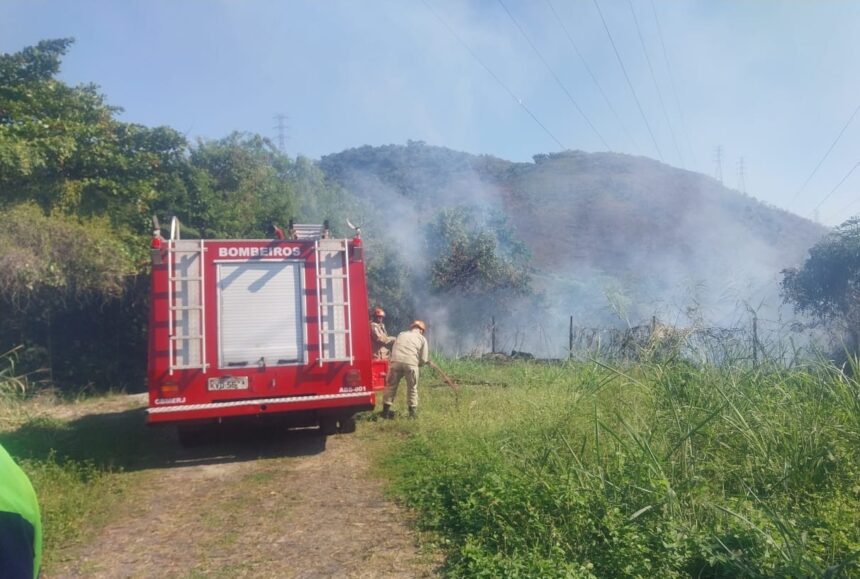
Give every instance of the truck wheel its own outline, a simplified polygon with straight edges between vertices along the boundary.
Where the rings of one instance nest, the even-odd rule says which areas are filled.
[[[332,416],[324,416],[319,419],[320,431],[322,434],[327,436],[337,434],[337,421],[336,417]]]
[[[354,415],[350,416],[344,417],[339,418],[339,432],[345,434],[351,433],[355,432],[356,428],[356,420]]]

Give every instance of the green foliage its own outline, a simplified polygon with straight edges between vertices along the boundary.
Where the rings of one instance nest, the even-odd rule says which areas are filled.
[[[472,173],[472,156],[441,147],[429,146],[420,141],[409,141],[406,146],[390,145],[379,147],[364,146],[347,150],[337,154],[322,157],[320,167],[328,176],[352,190],[360,190],[364,178],[372,175],[383,187],[395,189],[413,202],[429,201],[428,194],[437,192],[448,186],[460,176]]]
[[[448,554],[448,571],[452,576],[631,577],[771,577],[852,576],[860,550],[860,383],[831,365],[805,371],[698,368],[685,363],[640,365],[622,369],[593,364],[546,366],[524,363],[501,366],[459,360],[448,368],[462,386],[459,400],[431,382],[425,387],[420,424],[396,424],[405,434],[385,462],[395,481],[395,490],[420,513],[420,524],[435,533]]]
[[[296,216],[308,223],[320,223],[329,220],[334,235],[347,236],[352,234],[346,223],[347,218],[360,226],[371,226],[372,216],[369,208],[363,205],[353,196],[335,183],[329,181],[326,176],[314,162],[307,158],[299,156],[292,166],[288,176],[293,185],[298,206]]]
[[[135,271],[133,258],[114,234],[104,218],[94,218],[83,221],[58,214],[47,216],[35,205],[25,204],[9,208],[5,214],[6,224],[0,231],[0,302],[9,315],[36,317],[47,315],[73,302],[81,303],[89,300],[104,301],[123,294],[125,278]]]
[[[58,557],[59,553],[51,547],[58,545],[67,545],[83,538],[88,530],[97,524],[105,515],[108,508],[119,500],[123,489],[111,472],[100,469],[93,462],[61,461],[53,454],[44,460],[21,460],[20,465],[27,474],[39,498],[46,547],[44,566],[49,567]]]
[[[406,328],[415,318],[416,305],[412,295],[408,290],[410,283],[410,273],[408,268],[398,252],[384,244],[374,241],[367,244],[366,253],[368,257],[366,274],[368,286],[368,297],[370,307],[380,306],[384,308],[387,316],[386,323],[393,334],[395,328]]]
[[[109,106],[94,85],[71,87],[53,78],[59,70],[60,59],[73,41],[66,39],[42,42],[13,55],[0,55],[0,187],[4,192],[3,203],[36,202],[47,212],[57,210],[85,216],[106,215],[113,224],[140,227],[146,223],[152,204],[170,179],[169,175],[181,167],[186,146],[185,139],[177,131],[164,127],[151,129],[137,125],[118,122],[114,116],[120,109]]]
[[[61,420],[46,416],[38,399],[20,405],[13,420],[0,421],[0,441],[29,477],[39,499],[43,525],[44,543],[43,571],[46,576],[52,575],[51,568],[67,554],[66,548],[90,537],[94,529],[98,529],[122,499],[127,487],[135,484],[129,471],[137,468],[151,443],[148,430],[138,412],[104,412],[73,419]],[[78,402],[83,406],[91,406],[94,410],[107,403],[106,398]],[[9,403],[0,399],[0,417]]]
[[[477,208],[460,206],[455,208],[443,209],[427,227],[425,233],[432,260],[431,271],[431,283],[434,290],[444,293],[449,292],[470,296],[483,296],[497,292],[508,292],[514,295],[528,294],[530,280],[527,263],[528,253],[524,245],[512,235],[503,215],[493,211],[486,223],[479,222]]]
[[[165,217],[175,215],[180,218],[181,223],[205,238],[265,238],[268,226],[273,222],[283,226],[291,217],[295,208],[290,183],[285,178],[290,169],[290,161],[278,152],[268,140],[256,135],[234,133],[224,139],[200,142],[191,150],[187,166],[183,169],[182,183],[166,194],[157,202],[155,210]]]
[[[844,223],[814,246],[801,268],[785,270],[783,274],[782,289],[785,301],[793,304],[798,311],[809,314],[821,320],[835,322],[855,332],[860,319],[860,218],[854,218]]]

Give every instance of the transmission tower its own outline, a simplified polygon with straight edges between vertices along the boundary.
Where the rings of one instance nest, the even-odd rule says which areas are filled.
[[[278,146],[281,153],[285,153],[285,147],[287,124],[286,126],[287,115],[280,113],[274,116],[274,118],[277,122],[277,124],[274,128],[277,130]]]
[[[744,158],[745,157],[741,156],[738,163],[738,191],[745,194],[746,193],[745,182],[745,167]]]
[[[718,180],[723,185],[722,160],[722,146],[717,146],[715,149],[715,179]]]

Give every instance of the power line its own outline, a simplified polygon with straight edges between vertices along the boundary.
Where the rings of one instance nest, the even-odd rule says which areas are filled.
[[[813,210],[813,213],[817,211],[827,199],[831,197],[835,192],[853,173],[860,165],[860,160],[851,167],[851,168],[839,182],[831,190],[815,207]]]
[[[607,150],[611,150],[611,148],[579,105],[547,61],[540,52],[502,0],[497,0],[521,34],[550,73],[576,109],[603,144]]]
[[[860,105],[859,105],[854,111],[824,155],[815,167],[812,172],[800,188],[794,195],[789,203],[791,206],[805,188],[834,148],[860,109]]]
[[[513,92],[477,55],[446,21],[441,17],[427,0],[422,0],[422,2],[440,22],[484,69],[511,97],[546,133],[562,150],[567,149],[555,136]]]
[[[649,134],[661,161],[664,160],[660,149],[658,145],[646,116],[622,60],[619,52],[615,44],[597,0],[592,0],[597,10],[618,61],[620,65],[628,86],[630,89]]]
[[[696,158],[691,142],[687,128],[683,112],[677,92],[670,62],[668,56],[657,11],[653,0],[650,1],[655,20],[664,59],[669,76],[670,84],[678,111],[688,148],[692,157],[694,165],[698,164]]]
[[[673,144],[682,167],[684,167],[684,160],[677,142],[674,130],[673,130],[661,91],[657,82],[656,78],[637,16],[633,5],[632,0],[628,0],[628,2],[637,32],[653,83],[657,93],[659,102],[669,130]]]
[[[830,215],[830,219],[838,218],[841,219],[841,215],[845,214],[849,209],[860,203],[860,198],[854,199],[844,206],[838,211]]]
[[[567,28],[562,21],[550,0],[546,0],[556,20],[561,27],[570,43],[574,51],[580,59],[583,65],[598,89],[604,101],[627,137],[633,146],[634,150],[638,150],[639,146],[634,138],[622,121],[592,70],[584,56],[578,48]]]
[[[745,161],[743,156],[741,156],[738,163],[738,188],[737,188],[740,193],[746,194],[745,177]]]

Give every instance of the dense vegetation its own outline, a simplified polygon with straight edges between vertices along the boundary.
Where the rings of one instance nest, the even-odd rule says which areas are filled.
[[[802,312],[808,314],[821,323],[833,325],[844,337],[844,344],[850,351],[857,352],[860,345],[860,262],[860,219],[855,217],[842,224],[810,249],[809,255],[801,267],[783,270],[782,287],[784,298]]]
[[[417,222],[403,225],[413,230],[413,253],[405,256],[386,233],[391,215],[330,181],[313,160],[287,157],[262,136],[236,133],[219,140],[191,142],[169,126],[151,128],[118,120],[121,109],[108,104],[95,85],[70,86],[57,79],[62,57],[73,43],[70,39],[45,41],[14,54],[0,54],[0,206],[8,219],[0,237],[0,347],[22,346],[18,361],[24,370],[47,369],[44,378],[64,387],[141,387],[145,360],[145,329],[148,283],[148,240],[152,231],[151,218],[178,216],[187,235],[208,238],[265,238],[272,224],[331,221],[335,234],[347,234],[346,217],[361,225],[366,238],[371,301],[386,306],[392,328],[404,327],[416,314],[416,289],[427,286],[427,271],[434,271],[433,294],[442,302],[464,295],[464,311],[490,294],[525,293],[530,279],[522,264],[528,255],[510,232],[496,232],[505,217],[478,218],[469,205],[440,212],[433,226],[424,231]],[[432,265],[427,268],[413,268],[417,259]],[[432,248],[425,247],[425,235],[431,236]]]
[[[385,464],[395,478],[397,492],[419,512],[420,524],[434,532],[438,543],[449,554],[447,572],[456,577],[849,577],[860,571],[860,382],[828,364],[801,370],[695,367],[683,363],[645,364],[615,369],[595,363],[557,366],[528,364],[498,365],[462,360],[449,365],[463,387],[459,400],[446,388],[429,390],[419,427],[406,422],[388,427],[407,433]]]

